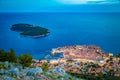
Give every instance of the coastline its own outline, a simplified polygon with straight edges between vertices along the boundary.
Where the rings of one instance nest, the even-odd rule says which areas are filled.
[[[21,36],[34,38],[39,38],[48,36],[50,33],[46,33],[48,34],[42,35],[33,36],[27,35],[21,35]]]
[[[29,57],[26,56],[26,58],[24,58],[25,56],[24,54],[23,58],[19,58],[19,59],[24,62],[25,61],[27,62],[23,63],[15,63],[19,66],[13,65],[15,66],[13,67],[7,67],[7,69],[4,69],[4,64],[14,65],[10,63],[8,61],[4,63],[2,61],[3,69],[1,69],[0,70],[0,74],[4,74],[2,75],[2,79],[4,75],[7,76],[9,76],[11,78],[20,79],[24,79],[29,76],[30,77],[42,79],[42,77],[44,76],[43,80],[44,79],[49,80],[58,80],[65,79],[72,80],[68,78],[70,78],[70,76],[77,76],[75,79],[71,79],[74,80],[79,80],[80,78],[84,80],[88,80],[89,78],[92,80],[101,80],[103,79],[110,80],[105,78],[108,78],[112,76],[108,74],[111,73],[111,70],[115,72],[111,74],[115,76],[113,76],[111,77],[118,78],[120,77],[120,72],[119,68],[120,64],[120,59],[119,55],[117,56],[113,56],[113,54],[109,53],[108,55],[103,53],[103,50],[98,46],[90,45],[86,46],[76,45],[77,46],[73,45],[75,46],[69,46],[54,48],[52,49],[51,54],[53,54],[53,58],[57,53],[64,54],[64,55],[62,58],[60,57],[57,59],[52,58],[49,60],[46,59],[50,57],[45,58],[46,56],[42,59],[41,60],[35,59],[29,56]],[[29,63],[29,61],[30,60],[31,60],[29,66],[26,65],[25,69],[23,66]],[[92,57],[89,59],[85,56]],[[92,59],[95,57],[97,59]],[[48,73],[52,75],[51,76],[49,75],[48,74]],[[9,71],[8,72],[8,73],[5,72]],[[79,78],[78,76],[76,75],[79,75]],[[89,76],[89,77],[86,76],[90,75]],[[107,77],[105,76],[106,74],[107,76]],[[90,56],[89,55],[87,54],[90,54]],[[50,77],[53,76],[55,77]],[[115,79],[118,80],[120,79]],[[29,58],[31,59],[27,59]],[[27,61],[25,60],[29,60]],[[39,74],[39,78],[38,76]],[[61,77],[62,75],[62,79]],[[6,52],[5,53],[6,55]],[[86,77],[83,77],[84,76]],[[54,78],[56,79],[53,79]]]

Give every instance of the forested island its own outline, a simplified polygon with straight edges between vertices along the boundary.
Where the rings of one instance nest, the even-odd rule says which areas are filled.
[[[30,24],[19,23],[21,24],[13,24],[11,28],[11,30],[20,32],[20,35],[26,36],[37,37],[47,36],[50,32],[50,30],[39,26],[35,26]]]

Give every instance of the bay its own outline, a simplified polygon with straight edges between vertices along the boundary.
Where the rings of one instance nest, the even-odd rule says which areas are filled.
[[[93,45],[100,46],[104,51],[113,53],[115,54],[120,53],[120,13],[56,13],[49,13],[46,12],[42,13],[0,13],[0,49],[5,49],[5,51],[11,50],[9,49],[12,48],[16,51],[17,56],[18,55],[23,54],[29,52],[34,57],[32,58],[40,59],[44,57],[45,55],[50,54],[50,52],[53,48],[65,46],[74,45]],[[50,35],[45,37],[40,38],[36,38],[26,37],[20,36],[18,32],[11,31],[10,29],[12,25],[17,23],[26,23],[36,25],[47,28],[51,31]]]

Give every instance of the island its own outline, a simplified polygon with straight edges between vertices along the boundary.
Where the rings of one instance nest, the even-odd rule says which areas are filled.
[[[15,31],[20,32],[20,35],[25,36],[29,36],[39,38],[37,37],[47,36],[50,32],[50,30],[39,26],[35,26],[30,24],[19,23],[21,24],[13,24],[11,28],[11,30]]]

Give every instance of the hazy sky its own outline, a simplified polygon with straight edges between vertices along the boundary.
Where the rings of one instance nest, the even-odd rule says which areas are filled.
[[[63,12],[120,12],[120,0],[0,0],[0,12],[60,12],[58,11]]]

